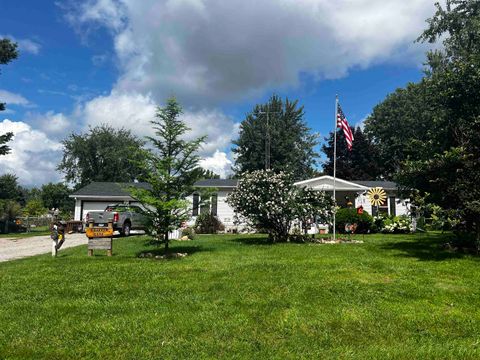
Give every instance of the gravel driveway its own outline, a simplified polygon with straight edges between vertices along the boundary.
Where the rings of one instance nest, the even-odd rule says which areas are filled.
[[[52,245],[52,241],[49,235],[39,236],[26,238],[10,239],[0,238],[0,262],[1,262],[47,253],[51,253]],[[87,238],[85,234],[73,233],[75,234],[67,234],[65,242],[59,252],[61,254],[62,249],[87,244]]]

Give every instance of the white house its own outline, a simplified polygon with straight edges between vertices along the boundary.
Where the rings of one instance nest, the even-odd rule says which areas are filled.
[[[341,206],[346,206],[350,200],[356,207],[363,206],[364,210],[373,215],[380,213],[391,215],[403,215],[409,213],[409,201],[398,196],[398,188],[395,183],[386,181],[348,181],[337,178],[335,182],[336,196],[337,203]],[[70,195],[75,201],[75,220],[85,220],[87,211],[103,210],[108,205],[114,203],[137,203],[128,193],[128,186],[148,188],[148,183],[129,183],[93,182]],[[200,212],[206,210],[216,215],[226,228],[234,227],[234,211],[226,202],[227,197],[237,186],[238,180],[232,179],[206,179],[196,183],[196,188],[212,188],[217,189],[212,197],[207,209],[200,206],[200,193],[194,193],[190,198],[192,205],[192,216],[191,223],[193,223]],[[334,180],[332,176],[322,176],[295,183],[299,186],[304,186],[329,193],[333,196]],[[373,187],[382,187],[387,194],[387,199],[381,206],[372,208],[366,196],[367,191]]]

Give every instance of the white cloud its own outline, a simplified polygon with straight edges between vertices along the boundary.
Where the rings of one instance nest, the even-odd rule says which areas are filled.
[[[31,53],[37,55],[40,51],[41,46],[40,44],[29,39],[21,39],[17,41],[19,46],[20,51]]]
[[[205,158],[200,161],[200,166],[205,169],[211,170],[216,174],[220,175],[221,178],[225,178],[232,173],[232,162],[227,156],[226,152],[215,151],[213,156]]]
[[[434,7],[430,0],[337,0],[266,0],[262,1],[244,0],[88,0],[68,9],[62,5],[68,19],[82,36],[103,25],[111,33],[119,76],[110,94],[97,97],[81,104],[74,115],[86,127],[104,124],[130,129],[138,136],[151,135],[151,124],[157,104],[162,104],[170,95],[175,95],[185,107],[184,119],[192,129],[191,137],[209,135],[202,152],[203,166],[225,175],[232,164],[225,152],[238,133],[238,124],[217,109],[220,105],[244,100],[277,89],[299,86],[305,73],[317,80],[346,76],[352,68],[366,68],[374,64],[389,62],[421,65],[425,47],[412,43],[425,27],[425,19],[433,15]]]
[[[115,89],[151,94],[158,101],[173,93],[186,104],[216,104],[220,101],[240,100],[275,88],[298,85],[301,74],[307,73],[318,79],[342,77],[353,67],[364,67],[387,61],[418,62],[424,50],[421,46],[412,46],[413,42],[425,27],[425,19],[434,13],[433,1],[425,0],[355,0],[266,0],[261,2],[250,0],[89,0],[67,14],[76,27],[84,24],[103,25],[111,31],[121,74]]]
[[[133,133],[140,137],[153,135],[151,121],[155,119],[155,114],[157,106],[151,95],[143,95],[135,92],[125,93],[114,91],[106,96],[100,96],[84,104],[77,116],[81,117],[86,128],[103,124],[108,124],[117,128],[123,127],[132,130]],[[191,129],[188,138],[191,139],[206,135],[208,136],[204,145],[201,151],[201,155],[208,156],[212,154],[217,150],[224,148],[230,144],[232,137],[236,136],[238,129],[238,125],[220,111],[215,110],[203,110],[193,111],[185,110],[182,118]]]
[[[35,55],[39,53],[41,48],[41,45],[37,42],[33,40],[29,39],[19,39],[10,35],[1,35],[0,33],[0,38],[7,38],[18,44],[18,46],[20,53],[24,52],[33,54]]]
[[[4,90],[0,89],[0,100],[1,102],[5,102],[7,104],[23,106],[28,106],[31,104],[30,103],[26,98],[19,94],[14,93]]]
[[[18,176],[20,184],[28,186],[39,185],[51,181],[61,181],[61,176],[55,169],[61,156],[62,146],[59,142],[51,140],[44,132],[34,129],[25,122],[4,119],[0,124],[0,133],[13,132],[15,137],[8,144],[12,150],[9,154],[0,157],[0,174],[13,173]]]
[[[73,122],[70,121],[67,116],[62,113],[55,113],[52,111],[48,111],[47,113],[37,116],[36,119],[39,125],[41,130],[49,134],[61,135],[63,138],[73,127]]]

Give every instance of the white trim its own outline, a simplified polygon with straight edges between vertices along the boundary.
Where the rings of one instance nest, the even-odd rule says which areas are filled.
[[[118,196],[100,195],[69,195],[70,198],[86,200],[84,199],[93,199],[97,200],[98,199],[102,199],[127,200],[133,200],[135,199],[130,196],[126,195],[122,196]]]
[[[234,189],[238,186],[214,186],[198,185],[194,185],[195,188],[210,188],[215,189],[219,188],[226,189]]]
[[[305,180],[294,183],[294,185],[304,185],[321,180],[328,179],[329,179],[333,181],[334,179],[337,184],[338,182],[353,187],[351,188],[343,188],[339,190],[367,190],[370,188],[365,186],[352,182],[337,178],[335,179],[334,177],[327,175],[325,175],[320,177]]]

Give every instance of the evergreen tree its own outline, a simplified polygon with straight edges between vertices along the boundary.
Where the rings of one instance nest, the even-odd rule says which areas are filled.
[[[269,103],[256,105],[252,111],[248,114],[241,124],[239,138],[233,142],[235,146],[233,150],[236,156],[234,171],[238,177],[245,171],[261,170],[266,168],[266,144],[270,143],[270,167],[274,172],[284,171],[292,173],[296,180],[308,178],[313,174],[317,156],[314,148],[318,143],[318,135],[311,132],[304,119],[304,113],[303,106],[299,107],[297,101],[283,100],[275,95],[270,98]]]
[[[378,152],[375,145],[367,138],[360,127],[355,128],[351,127],[354,138],[352,149],[348,150],[346,141],[342,130],[337,130],[337,151],[336,176],[346,180],[375,180],[382,177],[382,167],[379,162],[378,156]],[[334,134],[332,131],[326,139],[326,144],[322,145],[322,150],[327,157],[327,161],[323,165],[324,174],[333,176],[334,144]]]
[[[159,107],[156,114],[157,120],[152,121],[156,137],[148,137],[154,150],[145,152],[144,158],[140,165],[146,176],[145,180],[152,186],[148,189],[131,189],[132,196],[138,200],[143,206],[151,229],[156,234],[159,241],[165,243],[165,252],[168,253],[169,239],[169,232],[178,229],[182,223],[190,218],[190,205],[186,199],[194,192],[194,184],[203,177],[204,173],[203,169],[199,167],[199,160],[198,151],[206,137],[198,138],[190,142],[184,139],[190,128],[179,118],[183,110],[174,97],[167,101],[166,107]]]

